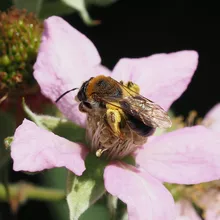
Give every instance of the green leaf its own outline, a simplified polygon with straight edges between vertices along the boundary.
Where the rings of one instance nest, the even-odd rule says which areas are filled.
[[[111,219],[116,219],[116,215],[118,202],[118,198],[117,197],[110,194],[108,194],[107,197],[107,203],[108,207],[111,217]]]
[[[61,189],[65,189],[66,185],[67,171],[67,169],[63,168],[56,168],[52,169],[45,171],[43,175],[41,175],[41,179],[43,182],[43,184],[47,186],[47,187]],[[61,201],[58,203],[48,203],[47,205],[50,210],[51,215],[53,220],[69,220],[68,207],[66,201]]]
[[[44,19],[50,16],[55,15],[65,15],[70,14],[74,12],[79,12],[80,15],[84,22],[88,25],[96,25],[100,23],[100,22],[96,20],[92,20],[87,10],[87,6],[91,5],[106,6],[107,6],[113,3],[118,0],[53,0],[47,1],[49,0],[44,0],[39,14],[39,18]]]
[[[43,0],[14,0],[14,3],[17,8],[22,9],[27,9],[27,11],[32,12],[33,12],[37,15],[38,15],[40,11],[42,6]]]
[[[63,119],[55,117],[50,116],[46,116],[40,115],[42,116],[39,116],[41,124],[54,133],[71,141],[76,142],[86,143],[85,138],[85,129],[84,129],[70,121],[66,120],[68,119]]]
[[[128,220],[128,213],[126,211],[121,218],[121,220]]]
[[[86,5],[85,0],[60,0],[64,3],[70,7],[74,8],[76,10],[80,13],[80,15],[84,22],[88,25],[96,25],[100,23],[100,22],[96,20],[92,20],[86,8]]]
[[[31,120],[36,123],[36,125],[40,126],[38,127],[46,128],[42,123],[40,119],[40,116],[32,112],[30,108],[26,105],[25,100],[23,97],[22,102],[22,106],[24,110],[24,111]]]
[[[70,215],[70,219],[73,220],[78,220],[81,215],[104,194],[105,190],[104,185],[103,175],[104,169],[107,163],[107,162],[91,154],[92,155],[89,154],[86,159],[86,170],[83,174],[82,176],[77,176],[70,172],[69,172],[67,184],[67,202],[69,207]]]
[[[118,1],[116,0],[85,0],[86,4],[90,5],[88,4],[100,6],[104,7],[112,4]]]
[[[83,213],[79,219],[80,220],[92,220],[90,219],[99,220],[110,220],[110,215],[108,210],[105,206],[98,204],[97,206],[96,204],[92,206]]]
[[[67,15],[77,11],[73,8],[67,5],[60,0],[55,0],[57,1],[44,1],[40,12],[39,14],[39,18],[44,19],[49,17],[50,16],[55,15],[59,16],[60,15]]]
[[[31,120],[35,122],[38,126],[51,131],[59,136],[63,137],[69,140],[74,142],[78,142],[85,143],[85,129],[84,129],[77,125],[66,119],[62,119],[57,117],[41,115],[38,115],[32,112],[28,106],[26,104],[24,100],[23,101],[23,107],[25,112]]]

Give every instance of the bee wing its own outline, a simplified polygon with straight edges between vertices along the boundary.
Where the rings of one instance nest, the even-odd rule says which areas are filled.
[[[158,105],[150,100],[131,90],[122,84],[117,81],[113,79],[111,80],[114,80],[118,88],[119,88],[123,91],[121,96],[117,93],[113,95],[106,95],[106,96],[102,94],[102,95],[103,96],[98,98],[103,101],[105,103],[111,104],[112,106],[119,107],[127,114],[139,120],[149,127],[156,128],[158,127],[163,128],[167,128],[171,127],[172,123],[167,113]],[[114,103],[118,103],[117,105]]]
[[[167,128],[171,127],[172,123],[167,113],[158,105],[144,97],[138,95],[136,96],[132,96],[126,97],[123,99],[119,101],[119,103],[123,111],[124,111],[128,114],[131,115],[141,121],[146,125],[154,128],[158,127],[163,128]]]

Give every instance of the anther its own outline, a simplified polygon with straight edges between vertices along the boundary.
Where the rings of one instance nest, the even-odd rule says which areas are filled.
[[[101,156],[103,152],[107,150],[108,149],[101,149],[101,148],[96,151],[96,156],[99,157]]]

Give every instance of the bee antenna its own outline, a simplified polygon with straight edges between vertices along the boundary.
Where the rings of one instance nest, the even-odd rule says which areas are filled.
[[[55,102],[57,103],[60,99],[70,92],[75,90],[79,88],[74,88],[72,89],[71,89],[65,92],[60,96],[57,98]]]

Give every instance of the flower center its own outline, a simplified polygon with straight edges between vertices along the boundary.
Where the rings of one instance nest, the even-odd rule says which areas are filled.
[[[173,125],[172,130],[173,128],[177,129],[185,127],[190,127],[195,125],[199,125],[202,124],[202,118],[200,117],[198,117],[198,113],[194,110],[193,110],[189,112],[187,117],[184,118],[183,116],[178,116],[174,118],[173,117],[172,123],[173,121]],[[206,126],[204,123],[203,124]]]
[[[87,140],[91,147],[91,149],[99,158],[102,154],[109,159],[121,159],[135,151],[137,147],[141,146],[147,141],[147,137],[151,135],[157,127],[166,128],[171,127],[171,122],[169,117],[165,111],[158,105],[140,95],[140,89],[138,85],[130,81],[127,83],[121,82],[123,81],[118,82],[112,78],[101,75],[96,77],[91,78],[83,84],[78,93],[76,100],[80,101],[79,110],[87,114],[87,124],[86,128],[87,134]]]
[[[96,157],[104,156],[108,159],[121,159],[130,154],[134,152],[139,146],[143,145],[147,141],[147,137],[142,136],[138,135],[135,131],[131,130],[129,126],[125,125],[121,130],[124,136],[119,137],[113,133],[109,127],[106,123],[105,119],[105,115],[106,111],[104,110],[98,110],[96,111],[92,111],[88,112],[86,131],[86,136],[87,140],[91,145],[91,150],[96,153]]]

